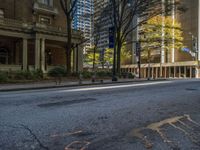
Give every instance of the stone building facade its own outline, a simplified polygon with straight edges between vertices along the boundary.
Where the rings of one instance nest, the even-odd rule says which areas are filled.
[[[65,15],[62,9],[58,0],[0,0],[0,66],[0,70],[29,70],[40,69],[44,72],[46,72],[51,68],[59,65],[65,66],[66,62],[65,52],[65,48],[67,44],[67,29]],[[83,63],[82,60],[82,48],[79,44],[82,39],[80,31],[73,31],[73,37],[72,41],[76,48],[74,48],[72,61],[73,67],[73,71],[78,71],[82,70]]]
[[[85,53],[92,48],[93,44],[92,42],[93,22],[93,15],[94,11],[93,7],[93,0],[78,0],[75,6],[75,10],[76,10],[74,14],[73,21],[73,29],[82,31],[83,33],[83,35],[86,41],[84,45],[84,53]]]

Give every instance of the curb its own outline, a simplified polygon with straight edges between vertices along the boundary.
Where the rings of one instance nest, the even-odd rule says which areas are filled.
[[[94,83],[90,83],[76,84],[66,85],[48,86],[36,87],[20,88],[5,89],[1,89],[0,92],[6,92],[21,91],[39,90],[42,89],[54,89],[58,88],[71,87],[81,87],[88,86],[103,85],[115,84],[126,83],[133,83],[144,82],[161,81],[165,81],[168,79],[158,79],[156,80],[138,80],[122,81],[115,81],[100,83],[101,82]]]

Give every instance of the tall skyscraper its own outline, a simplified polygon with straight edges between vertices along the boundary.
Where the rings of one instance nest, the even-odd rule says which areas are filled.
[[[90,47],[91,49],[92,43],[92,39],[91,41],[93,26],[93,5],[93,0],[78,0],[76,5],[75,8],[75,12],[73,22],[73,29],[82,31],[86,40],[88,40],[85,43],[84,52],[86,52]]]
[[[105,15],[103,10],[108,6],[108,4],[109,0],[94,0],[94,27],[95,25],[99,26],[96,34],[99,34],[99,39],[98,44],[97,46],[99,50],[102,50],[100,51],[107,49],[105,48],[109,48],[109,30],[112,26],[112,25],[110,21],[110,16],[105,13]]]

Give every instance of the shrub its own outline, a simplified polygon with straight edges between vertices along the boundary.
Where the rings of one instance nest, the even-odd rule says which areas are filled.
[[[14,71],[4,72],[0,72],[0,80],[1,84],[3,82],[13,81],[20,80],[35,80],[42,79],[43,77],[43,72],[40,70],[37,70],[33,71]]]
[[[127,77],[127,73],[126,72],[122,72],[121,75],[124,79],[125,78]]]
[[[43,78],[43,74],[42,70],[38,70],[40,69],[33,71],[31,72],[32,78],[33,79],[42,79]]]
[[[13,73],[14,75],[13,74],[14,77],[13,78],[17,80],[34,80],[43,78],[43,74],[42,71],[38,70],[34,70],[36,71],[20,71]]]
[[[6,72],[0,72],[0,83],[2,83],[7,82],[8,78],[8,76]]]
[[[135,75],[132,73],[128,72],[125,72],[121,73],[121,76],[124,78],[135,78]]]
[[[48,76],[53,77],[62,77],[66,75],[66,73],[67,73],[65,68],[61,66],[57,66],[59,67],[54,67],[54,68],[50,70],[49,69]]]
[[[135,78],[135,75],[133,73],[128,73],[128,78],[133,78],[131,79]]]
[[[112,77],[112,73],[107,71],[100,71],[96,73],[98,77]]]
[[[18,71],[16,72],[12,74],[14,74],[13,78],[17,80],[22,80],[29,79],[29,78],[31,75],[32,74],[28,71]]]
[[[81,73],[83,78],[91,78],[93,74],[93,73],[88,71],[84,71],[82,72]]]
[[[75,77],[79,77],[79,73],[73,72],[74,73],[70,73],[72,74],[68,76]]]

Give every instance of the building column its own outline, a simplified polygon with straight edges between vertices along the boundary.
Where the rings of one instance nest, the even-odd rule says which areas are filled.
[[[41,39],[41,70],[44,72],[46,72],[45,65],[45,61],[46,63],[45,58],[45,39]]]
[[[35,69],[40,69],[40,40],[41,39],[37,38],[35,40]]]
[[[156,66],[156,77],[155,77],[157,80],[158,76],[158,68]]]
[[[181,78],[181,67],[179,65],[179,78]]]
[[[146,68],[144,68],[144,78],[147,78],[146,72]]]
[[[164,77],[167,78],[167,67],[165,67],[165,70]]]
[[[184,78],[187,78],[187,68],[188,67],[184,66]]]
[[[153,66],[151,72],[152,70],[152,78],[154,78],[154,69]]]
[[[23,39],[23,66],[22,66],[24,71],[26,71],[28,68],[28,40],[24,38]]]
[[[196,65],[195,72],[195,77],[198,78],[199,78],[199,69]]]
[[[192,66],[190,66],[190,78],[192,78]]]
[[[169,75],[169,79],[171,76],[171,67],[169,65],[169,73],[168,71]]]
[[[174,79],[176,76],[176,66],[174,66]]]
[[[73,56],[73,62],[74,68],[73,66],[74,71],[78,73],[78,72],[83,70],[83,54],[82,50],[83,52],[83,47],[78,45],[77,44],[73,52],[74,53]]]

